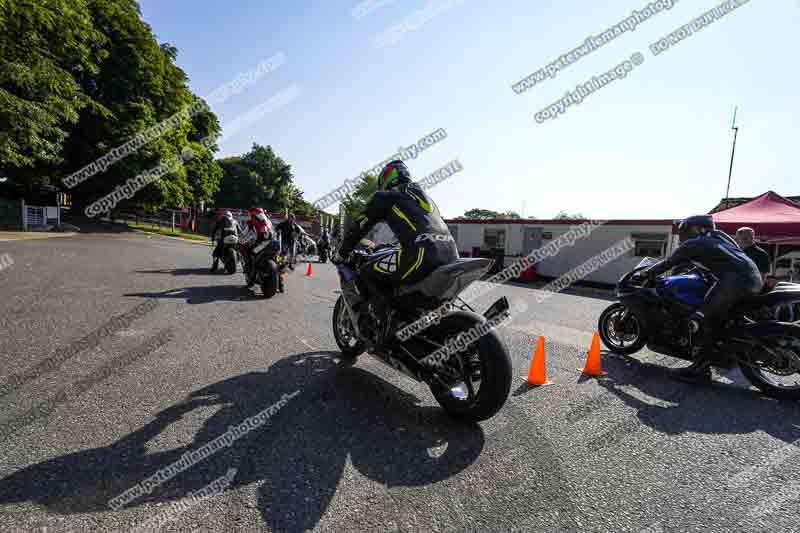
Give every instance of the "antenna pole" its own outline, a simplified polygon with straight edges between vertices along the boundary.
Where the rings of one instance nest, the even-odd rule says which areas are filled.
[[[729,194],[732,171],[735,152],[736,141],[738,134],[738,128],[735,124],[737,111],[738,111],[738,106],[736,106],[734,113],[732,125],[732,129],[734,132],[734,136],[731,157],[730,161],[728,181],[726,190],[725,203],[726,210],[729,206]]]

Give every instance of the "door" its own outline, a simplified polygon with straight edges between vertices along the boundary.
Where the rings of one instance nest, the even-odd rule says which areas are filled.
[[[522,255],[527,255],[542,246],[542,238],[543,228],[529,227],[524,227]]]

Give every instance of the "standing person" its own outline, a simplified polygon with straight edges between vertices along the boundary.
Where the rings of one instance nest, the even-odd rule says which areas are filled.
[[[290,270],[294,270],[294,266],[297,242],[303,232],[302,228],[296,223],[294,214],[291,212],[286,220],[277,225],[276,230],[281,238],[283,253],[288,255],[288,262]]]
[[[216,272],[218,268],[218,264],[221,256],[225,237],[231,235],[238,235],[240,230],[239,224],[233,217],[231,211],[225,211],[222,216],[218,219],[213,228],[211,234],[212,244],[216,239],[216,245],[213,252],[213,264],[211,270],[212,274]]]
[[[769,254],[755,243],[755,233],[753,229],[749,227],[742,227],[737,230],[735,239],[741,248],[745,253],[757,266],[762,276],[762,281],[766,282],[766,279],[771,269]]]

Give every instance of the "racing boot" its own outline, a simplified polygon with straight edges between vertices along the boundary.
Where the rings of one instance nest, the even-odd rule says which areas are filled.
[[[670,370],[671,376],[675,379],[686,383],[703,384],[709,384],[712,380],[711,366],[715,363],[714,354],[715,350],[713,334],[707,327],[704,327],[702,334],[703,341],[701,347],[692,347],[694,357],[694,361],[690,366],[683,368]],[[700,313],[695,313],[694,318],[702,320],[704,316]]]

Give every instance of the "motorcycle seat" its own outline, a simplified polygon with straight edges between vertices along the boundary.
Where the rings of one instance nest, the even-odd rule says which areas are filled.
[[[800,302],[800,284],[784,282],[780,282],[769,292],[748,297],[741,302],[741,304],[750,307],[762,307],[773,306],[787,303]]]
[[[396,296],[404,296],[416,293],[420,293],[428,297],[438,298],[446,300],[452,299],[468,285],[474,281],[481,278],[491,267],[493,260],[481,258],[460,259],[453,263],[439,267],[426,278],[415,284],[399,287],[396,291]]]

